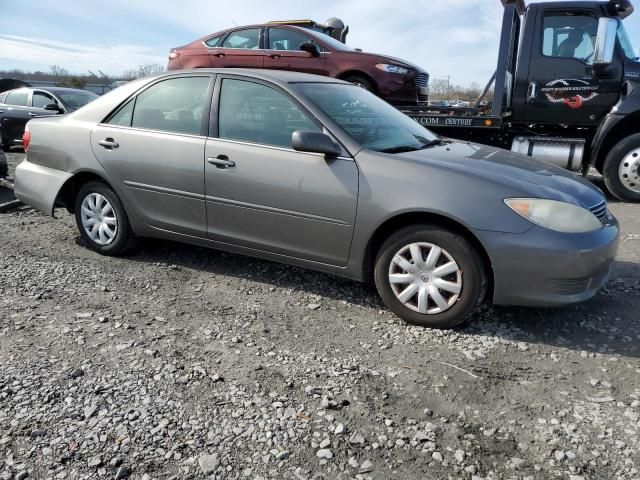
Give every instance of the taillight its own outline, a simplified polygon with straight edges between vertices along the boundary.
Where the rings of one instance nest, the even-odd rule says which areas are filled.
[[[30,130],[28,125],[26,125],[25,128],[22,138],[22,144],[25,151],[25,152],[28,150],[31,138],[31,135]]]
[[[179,53],[175,51],[171,51],[169,55],[169,60],[173,60],[179,57],[180,55]]]

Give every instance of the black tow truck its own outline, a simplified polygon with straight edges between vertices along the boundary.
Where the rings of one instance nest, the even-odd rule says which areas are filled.
[[[525,5],[524,0],[502,0],[504,11],[497,69],[477,102],[469,108],[411,106],[399,108],[423,125],[444,136],[483,143],[513,150],[585,175],[594,167],[601,173],[610,192],[621,200],[640,202],[640,62],[626,32],[623,22],[634,10],[630,0],[541,2]],[[484,101],[493,85],[494,89],[494,102]]]

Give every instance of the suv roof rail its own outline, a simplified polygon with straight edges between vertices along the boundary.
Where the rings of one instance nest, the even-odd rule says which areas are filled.
[[[525,0],[501,0],[502,3],[505,8],[509,5],[515,5],[518,12],[521,16],[524,12],[526,7],[525,2]]]

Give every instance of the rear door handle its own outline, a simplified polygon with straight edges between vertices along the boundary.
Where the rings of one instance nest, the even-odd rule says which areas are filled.
[[[28,112],[28,115],[31,116],[36,116],[40,114],[38,113],[32,112]]]
[[[282,55],[280,54],[272,54],[268,56],[272,57],[270,58],[277,59],[282,57]]]
[[[218,53],[213,56],[220,58],[226,57],[225,56],[225,54],[223,53]]]
[[[106,149],[111,150],[109,149],[114,149],[119,147],[119,144],[112,138],[106,138],[106,139],[99,141],[98,140],[98,144],[102,146]]]
[[[216,158],[210,157],[207,159],[208,163],[214,165],[218,168],[231,168],[236,166],[235,162],[231,160],[225,155],[218,155]]]

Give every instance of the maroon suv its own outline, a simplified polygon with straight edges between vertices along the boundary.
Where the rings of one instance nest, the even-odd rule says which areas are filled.
[[[168,70],[209,67],[235,67],[291,70],[333,77],[356,83],[378,95],[390,103],[397,105],[409,105],[428,101],[428,73],[418,66],[396,58],[355,50],[327,35],[307,29],[288,25],[263,24],[243,27],[237,27],[202,38],[184,46],[171,49],[168,64]]]

